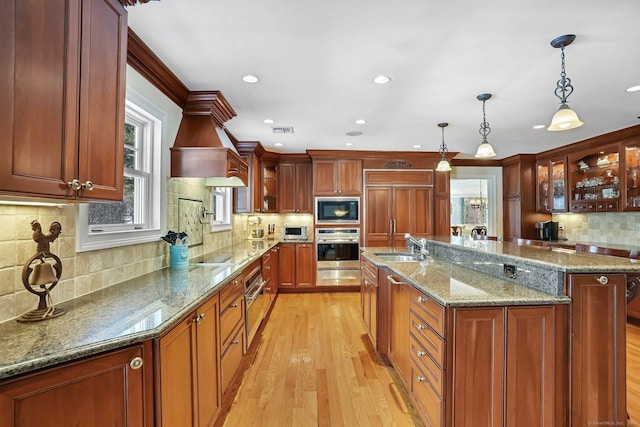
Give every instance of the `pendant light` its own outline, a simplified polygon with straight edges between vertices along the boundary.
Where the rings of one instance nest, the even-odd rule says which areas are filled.
[[[568,34],[556,38],[550,42],[552,47],[561,49],[561,74],[554,92],[556,97],[560,98],[561,104],[559,109],[554,115],[550,124],[547,129],[549,131],[558,131],[567,130],[579,127],[583,125],[578,116],[567,104],[567,99],[574,89],[571,84],[571,80],[566,76],[565,67],[565,59],[564,48],[573,42],[576,36],[572,34]]]
[[[448,126],[448,123],[438,123],[438,125],[442,130],[442,142],[440,146],[439,152],[441,155],[441,159],[436,167],[436,171],[443,172],[451,171],[451,167],[449,163],[446,158],[446,154],[448,151],[445,141],[444,136],[444,128]]]
[[[482,101],[483,121],[480,126],[479,132],[483,138],[481,143],[479,146],[475,155],[476,158],[486,158],[495,157],[496,154],[493,148],[487,140],[487,137],[491,131],[489,124],[486,120],[486,116],[485,105],[486,100],[490,99],[492,95],[488,93],[484,93],[477,96],[477,100]]]

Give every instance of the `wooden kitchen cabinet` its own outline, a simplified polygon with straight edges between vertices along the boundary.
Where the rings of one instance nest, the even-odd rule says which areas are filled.
[[[428,237],[433,235],[433,189],[429,187],[379,186],[365,186],[366,209],[366,217],[365,246],[381,246],[385,247],[392,246],[401,247],[406,245],[404,234],[408,233],[415,237]]]
[[[314,196],[360,196],[362,193],[362,160],[323,160],[313,160],[313,174]]]
[[[595,151],[586,151],[570,154],[569,159],[570,175],[569,179],[570,187],[570,212],[577,213],[616,212],[620,210],[620,164],[619,147],[616,143],[605,147],[600,147]]]
[[[4,136],[2,146],[4,154],[0,163],[0,192],[23,195],[78,199],[123,200],[123,175],[125,76],[127,45],[127,12],[118,0],[61,0],[37,3],[0,0],[0,7],[3,11],[0,24],[5,36],[0,39],[0,69],[4,71],[0,85],[0,132]]]
[[[640,211],[640,138],[634,137],[622,142],[620,151],[623,157],[624,165],[621,169],[621,175],[619,179],[622,183],[621,188],[621,199],[622,203],[621,210],[630,211]]]
[[[364,218],[365,226],[365,246],[372,247],[405,246],[406,242],[404,236],[407,232],[416,237],[428,237],[433,235],[434,225],[434,205],[433,172],[429,170],[367,170],[365,174],[365,184],[364,188],[365,200]],[[444,188],[442,192],[448,200],[448,189]]]
[[[572,313],[570,321],[571,346],[570,350],[571,370],[571,426],[582,426],[592,423],[607,423],[611,425],[625,425],[626,419],[626,276],[622,274],[570,274],[568,278],[568,294],[572,299]]]
[[[278,168],[279,168],[277,160],[262,159],[260,160],[261,168],[261,186],[258,190],[262,193],[261,204],[259,208],[259,212],[266,213],[278,213],[279,206],[278,203],[279,188],[278,177]]]
[[[269,301],[266,312],[268,312],[276,297],[277,293],[279,277],[279,245],[272,248],[262,256],[262,277],[265,283],[264,288],[264,293],[269,297]]]
[[[410,320],[410,286],[401,279],[389,272],[385,278],[389,282],[390,296],[390,329],[389,352],[388,356],[402,381],[409,390],[410,388],[411,363],[409,354],[410,348],[410,334],[409,330]]]
[[[363,320],[367,328],[368,334],[375,349],[378,349],[378,268],[362,257],[361,262],[361,311]]]
[[[541,214],[536,212],[536,192],[532,190],[535,186],[535,178],[536,168],[535,155],[526,154],[513,156],[503,161],[503,240],[511,240],[519,238],[536,239],[536,222],[551,219],[550,214]]]
[[[279,169],[279,189],[280,193],[279,200],[279,213],[313,213],[312,180],[312,166],[309,158],[307,161],[295,162],[280,162]]]
[[[157,362],[159,366],[159,384],[156,405],[159,409],[159,419],[156,425],[167,426],[183,425],[194,426],[211,426],[220,411],[221,403],[220,377],[219,332],[219,296],[216,294],[186,317],[169,332],[157,341]]]
[[[567,212],[568,208],[567,175],[566,171],[567,165],[567,161],[566,156],[558,159],[552,159],[538,160],[536,164],[536,179],[537,185],[536,190],[537,194],[536,205],[537,212],[544,213],[548,213]]]
[[[115,426],[153,426],[152,388],[145,388],[145,383],[153,384],[145,378],[152,376],[153,368],[150,343],[114,351],[16,378],[0,384],[0,427],[64,426],[68,425]]]
[[[281,289],[306,288],[315,286],[315,253],[314,244],[308,243],[280,243],[279,262],[279,267],[280,281],[279,286]]]

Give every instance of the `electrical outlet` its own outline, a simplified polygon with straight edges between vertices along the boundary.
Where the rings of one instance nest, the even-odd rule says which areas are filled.
[[[507,264],[503,264],[503,275],[509,278],[514,279],[516,278],[517,274],[517,269],[515,265]]]

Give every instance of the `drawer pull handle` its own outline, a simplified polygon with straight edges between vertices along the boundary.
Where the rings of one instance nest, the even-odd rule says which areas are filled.
[[[136,357],[132,359],[129,364],[131,368],[132,369],[136,370],[141,368],[143,364],[143,359],[140,357]]]
[[[416,327],[418,330],[422,330],[426,328],[427,327],[421,324],[417,324]]]
[[[239,340],[238,339],[236,339],[232,341],[231,340],[231,344],[239,344]]]
[[[418,376],[416,379],[416,382],[419,383],[426,381],[426,378]]]
[[[426,353],[422,351],[419,351],[419,349],[416,353],[417,357],[422,357],[426,355]]]
[[[236,308],[238,307],[238,303],[233,303],[235,304],[232,304],[228,307]]]
[[[404,283],[402,282],[397,281],[390,275],[388,275],[387,278],[392,284],[398,285],[402,285]]]
[[[596,279],[600,284],[605,285],[607,284],[609,280],[607,276],[601,276]]]
[[[418,296],[417,300],[419,303],[423,303],[427,301],[426,300],[424,297],[420,296]]]

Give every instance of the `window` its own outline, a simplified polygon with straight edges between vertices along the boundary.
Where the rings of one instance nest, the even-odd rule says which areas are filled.
[[[229,230],[232,228],[231,221],[231,188],[227,187],[212,187],[210,191],[210,217],[211,231],[214,232],[218,231]]]
[[[162,206],[161,153],[164,117],[162,112],[130,88],[127,88],[127,98],[125,106],[124,159],[124,193],[122,202],[93,203],[86,205],[80,205],[78,219],[78,236],[77,251],[82,251],[127,245],[157,240],[161,234],[162,222],[161,218]]]

